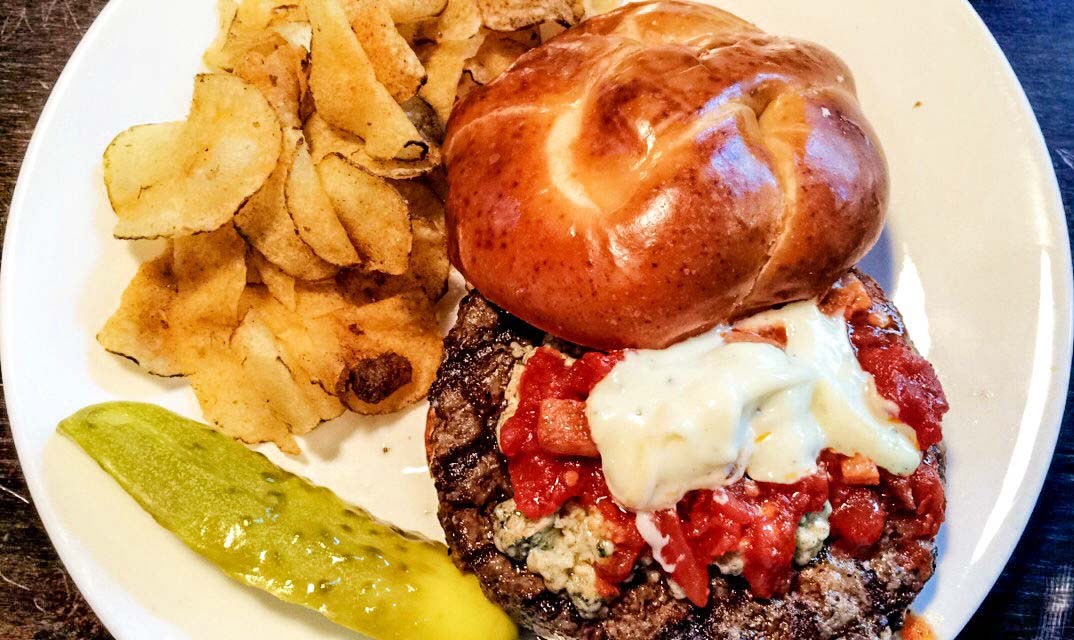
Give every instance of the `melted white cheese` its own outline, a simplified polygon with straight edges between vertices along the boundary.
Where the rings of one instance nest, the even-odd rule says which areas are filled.
[[[640,512],[635,514],[635,524],[640,535],[651,549],[653,557],[669,576],[677,569],[677,564],[669,562],[663,555],[663,550],[670,541],[669,537],[662,534],[657,527],[654,515],[650,513]]]
[[[813,302],[801,302],[748,319],[739,328],[786,327],[786,350],[765,343],[724,342],[722,327],[662,350],[631,351],[594,389],[587,403],[587,416],[611,492],[623,506],[639,512],[672,507],[689,490],[720,487],[734,481],[743,468],[757,481],[791,483],[815,471],[818,453],[826,446],[849,456],[860,452],[894,474],[909,474],[921,461],[912,430],[891,417],[891,405],[877,394],[872,377],[860,368],[842,318],[825,316]]]

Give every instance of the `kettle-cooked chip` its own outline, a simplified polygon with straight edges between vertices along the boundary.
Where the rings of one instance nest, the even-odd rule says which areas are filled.
[[[306,433],[323,421],[337,416],[343,411],[339,401],[325,393],[319,386],[312,384],[302,372],[296,377],[284,359],[284,355],[274,335],[260,319],[257,312],[252,310],[246,316],[232,338],[231,347],[240,358],[245,375],[245,386],[252,387],[269,405],[274,415],[279,416],[288,426],[291,432],[297,434]]]
[[[567,25],[573,25],[581,21],[585,14],[585,7],[581,0],[476,0],[478,5],[484,26],[497,31],[511,31],[546,22],[556,22]]]
[[[226,435],[250,444],[273,442],[285,453],[296,455],[301,452],[287,423],[274,414],[265,399],[250,386],[235,383],[246,376],[240,357],[229,348],[206,355],[198,370],[190,376],[190,382],[205,419]]]
[[[296,280],[281,270],[255,250],[251,249],[248,255],[248,263],[250,268],[257,271],[260,282],[264,284],[269,293],[288,310],[294,311],[297,305]]]
[[[349,409],[361,414],[382,414],[394,412],[423,397],[435,378],[442,354],[442,342],[432,306],[421,296],[401,295],[350,310],[342,320],[348,326],[353,325],[361,329],[356,352],[349,362],[343,384],[341,399]]]
[[[224,433],[248,443],[273,442],[286,453],[297,454],[299,450],[293,436],[308,432],[322,422],[338,416],[344,411],[340,402],[311,381],[307,373],[294,363],[289,363],[280,344],[256,310],[250,310],[226,347],[207,356],[190,379],[204,414]]]
[[[202,323],[212,323],[228,327],[235,327],[240,319],[239,305],[242,292],[246,285],[246,245],[230,223],[215,231],[176,239],[173,244],[173,271],[178,293],[170,315],[170,324],[175,325]]]
[[[440,15],[446,8],[447,0],[386,0],[390,16],[395,23],[412,23]]]
[[[447,0],[446,7],[435,24],[435,30],[432,34],[432,38],[436,41],[465,41],[478,34],[482,25],[481,14],[476,0]]]
[[[260,188],[275,166],[280,154],[282,134],[279,120],[268,102],[257,89],[234,76],[219,74],[202,74],[196,79],[191,112],[186,122],[136,126],[122,133],[110,144],[104,155],[104,178],[110,202],[119,219],[114,231],[116,238],[173,237],[214,230],[228,222],[247,199]]]
[[[284,127],[291,128],[301,128],[300,110],[303,98],[306,92],[306,76],[307,54],[305,50],[278,38],[275,47],[267,54],[257,50],[249,51],[236,62],[233,73],[258,88],[274,108]]]
[[[129,359],[151,374],[166,377],[182,376],[191,372],[183,366],[178,345],[171,338],[167,313],[177,294],[177,287],[172,270],[172,253],[170,249],[155,259],[142,264],[122,295],[120,306],[97,334],[97,340],[107,351]]]
[[[352,165],[338,155],[329,155],[316,166],[323,185],[349,237],[366,259],[364,263],[367,268],[391,274],[400,274],[406,271],[412,241],[407,203],[395,188],[382,179]]]
[[[457,100],[461,100],[467,96],[470,93],[483,85],[477,83],[472,72],[468,70],[465,70],[461,77],[457,89]]]
[[[442,41],[428,47],[424,60],[429,79],[418,94],[434,109],[442,124],[446,122],[454,106],[460,81],[466,61],[477,53],[485,36],[480,33],[467,40],[459,41]]]
[[[360,258],[338,217],[332,203],[322,185],[307,146],[304,141],[298,146],[286,186],[286,205],[299,235],[319,257],[330,263],[341,266],[358,265]],[[314,119],[322,122],[315,114]]]
[[[306,6],[313,28],[310,85],[318,110],[324,118],[335,126],[360,136],[365,140],[367,154],[377,158],[417,159],[425,154],[426,146],[419,133],[390,93],[377,79],[369,58],[357,39],[338,0],[307,0]]]
[[[385,0],[342,0],[344,9],[351,26],[370,61],[377,79],[390,93],[397,102],[402,102],[414,95],[425,80],[425,71],[418,58],[405,39],[396,28]]]
[[[504,72],[519,56],[532,48],[512,38],[503,37],[498,34],[494,34],[486,37],[475,55],[466,61],[464,67],[470,74],[475,82],[480,85],[487,84]]]
[[[276,39],[294,25],[306,20],[304,8],[295,0],[224,0],[219,7],[221,30],[217,39],[204,54],[203,59],[207,66],[218,71],[231,72],[241,58],[251,51],[260,51],[267,54],[274,48]]]
[[[334,127],[318,114],[314,113],[306,122],[305,131],[314,163],[318,163],[326,157],[335,154],[340,155],[352,164],[378,176],[402,179],[416,177],[427,173],[440,164],[441,158],[439,147],[431,144],[424,158],[417,160],[407,161],[396,159],[380,159],[372,157],[366,150],[365,142],[359,137]]]
[[[279,164],[259,191],[246,203],[235,217],[235,225],[246,240],[266,258],[292,277],[304,280],[319,280],[333,276],[339,269],[317,256],[309,246],[301,239],[287,208],[286,195],[287,178],[298,144],[298,133],[289,132]]]
[[[412,245],[407,272],[399,275],[391,275],[380,272],[352,269],[340,273],[337,278],[340,289],[353,304],[366,304],[401,294],[420,292],[431,302],[437,302],[446,291],[450,266],[446,251],[446,232],[443,204],[430,187],[419,181],[394,181],[395,187],[407,201],[411,217]]]

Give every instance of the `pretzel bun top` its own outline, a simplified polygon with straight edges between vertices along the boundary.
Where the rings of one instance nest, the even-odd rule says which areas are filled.
[[[779,304],[820,295],[865,254],[882,229],[888,191],[887,168],[876,137],[859,108],[850,71],[833,53],[813,43],[769,35],[735,16],[705,5],[672,0],[630,5],[585,22],[520,57],[507,72],[459,102],[448,124],[444,152],[448,175],[449,250],[453,263],[484,296],[532,325],[567,340],[594,348],[660,348],[718,324]]]

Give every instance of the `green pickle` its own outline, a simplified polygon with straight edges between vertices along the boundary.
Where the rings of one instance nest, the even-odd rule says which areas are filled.
[[[403,532],[342,501],[336,495],[274,465],[268,459],[205,426],[153,405],[118,401],[87,407],[60,423],[59,431],[77,443],[161,524],[235,580],[266,591],[284,601],[313,609],[339,624],[379,639],[517,639],[517,629],[506,615],[484,598],[476,578],[458,571],[443,545]]]

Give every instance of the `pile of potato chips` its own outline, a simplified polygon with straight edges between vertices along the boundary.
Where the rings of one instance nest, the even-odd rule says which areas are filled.
[[[596,10],[569,0],[222,0],[220,35],[204,57],[211,71],[196,78],[191,110],[186,121],[136,126],[118,135],[104,154],[104,181],[118,221],[113,234],[122,239],[168,238],[168,250],[141,267],[97,339],[108,350],[136,361],[145,371],[162,376],[188,376],[205,415],[225,433],[250,443],[271,441],[287,452],[298,452],[294,438],[349,409],[364,414],[392,413],[424,397],[434,378],[443,348],[433,305],[445,292],[448,274],[439,148],[444,126],[459,94],[494,79],[524,52]]]

